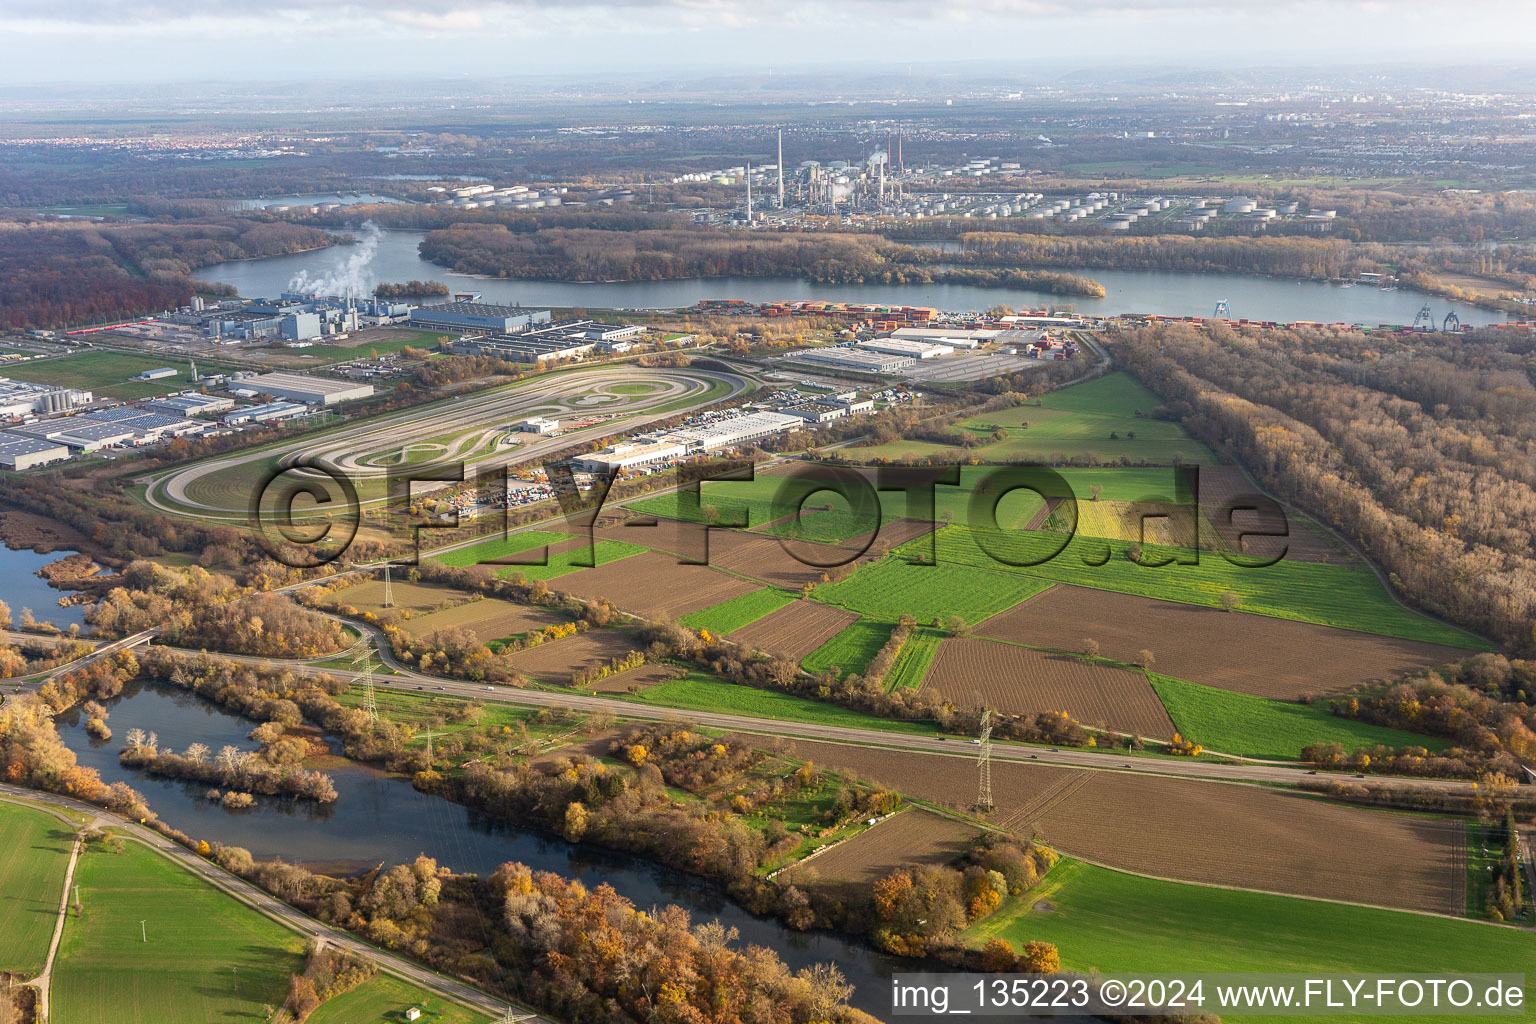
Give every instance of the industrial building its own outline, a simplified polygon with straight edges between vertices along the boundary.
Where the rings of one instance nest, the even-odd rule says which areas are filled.
[[[516,429],[521,432],[528,432],[538,434],[547,434],[558,430],[559,424],[557,420],[541,417],[532,417],[516,423]]]
[[[307,405],[295,402],[280,401],[236,409],[227,413],[220,420],[227,425],[236,425],[249,422],[269,423],[293,418],[307,414],[310,410]]]
[[[341,380],[313,377],[305,374],[276,372],[246,378],[240,382],[243,388],[282,399],[310,404],[331,405],[367,398],[374,394],[373,385],[349,380]]]
[[[474,302],[451,302],[418,308],[412,312],[409,322],[410,326],[427,329],[452,331],[469,330],[508,334],[520,331],[538,323],[548,323],[552,317],[549,311]]]
[[[138,379],[142,381],[150,381],[171,378],[177,376],[178,371],[170,367],[162,367],[157,369],[145,370],[138,375]]]
[[[136,435],[134,429],[111,423],[95,421],[81,416],[38,423],[17,425],[11,428],[11,433],[18,434],[66,446],[72,451],[86,453],[94,452],[102,448],[133,442]]]
[[[16,425],[10,428],[10,433],[65,446],[74,451],[89,453],[106,447],[155,443],[168,437],[185,436],[203,431],[206,425],[189,419],[133,408],[123,407],[32,423]]]
[[[874,411],[874,400],[846,400],[839,398],[830,397],[785,407],[779,410],[783,414],[793,415],[812,423],[822,423]]]
[[[689,453],[706,452],[734,447],[798,429],[805,423],[800,417],[776,412],[758,412],[740,416],[721,419],[702,425],[682,428],[668,432],[662,439],[683,444]]]
[[[461,338],[448,344],[448,350],[456,354],[487,355],[519,362],[533,363],[584,358],[599,349],[611,352],[623,352],[634,346],[633,338],[644,333],[645,328],[637,325],[605,324],[589,320],[575,319],[549,323],[541,327],[532,327],[509,334],[501,333],[480,337],[476,336]]]
[[[174,322],[198,325],[206,337],[218,341],[283,339],[292,342],[301,342],[355,330],[359,327],[358,312],[351,300],[319,299],[295,293],[287,293],[274,300],[259,299],[247,304],[234,301],[221,302],[215,310],[201,310],[196,303],[172,318]]]
[[[501,334],[484,337],[467,337],[448,344],[448,350],[455,354],[491,356],[515,362],[534,363],[581,358],[589,354],[597,347],[597,343],[580,338],[549,337],[536,332],[511,335]]]
[[[572,466],[578,471],[593,473],[607,473],[648,467],[683,458],[688,453],[685,445],[665,439],[647,441],[619,443],[589,455],[572,459]]]
[[[897,340],[910,341],[931,341],[946,344],[953,344],[956,339],[965,339],[985,342],[994,339],[1001,333],[999,329],[979,328],[954,326],[950,327],[902,327],[891,332],[890,337]]]
[[[0,417],[13,418],[36,414],[54,414],[66,412],[91,404],[95,397],[90,391],[0,378]]]
[[[858,342],[858,348],[870,351],[922,360],[953,354],[955,350],[953,346],[929,340],[905,340],[893,338],[887,338]]]
[[[888,374],[895,373],[915,365],[916,360],[908,356],[900,356],[844,347],[803,350],[797,353],[792,353],[790,357],[799,361],[859,372],[877,374]]]
[[[145,403],[145,408],[169,415],[185,417],[212,414],[227,411],[234,408],[234,401],[229,398],[212,396],[195,393],[186,393],[153,400]]]
[[[170,437],[186,436],[200,433],[206,429],[206,424],[177,415],[170,415],[144,409],[121,407],[73,417],[72,421],[88,420],[103,424],[108,424],[134,431],[133,444],[152,443]]]
[[[0,433],[0,468],[15,471],[22,471],[68,459],[71,451],[67,446],[51,440],[8,433]]]

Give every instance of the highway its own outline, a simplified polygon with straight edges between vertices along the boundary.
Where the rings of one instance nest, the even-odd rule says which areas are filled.
[[[344,619],[355,628],[367,630],[374,639],[382,662],[395,674],[375,673],[374,684],[377,688],[434,694],[528,707],[557,707],[592,712],[605,712],[620,718],[653,721],[683,718],[700,726],[747,734],[891,748],[917,754],[975,759],[976,747],[965,737],[922,736],[875,729],[790,721],[727,713],[669,708],[593,694],[578,694],[459,681],[419,673],[396,662],[380,631],[369,624]],[[1083,770],[1131,772],[1210,781],[1295,785],[1307,777],[1305,767],[1271,762],[1188,760],[1170,757],[1129,756],[1104,750],[1028,746],[994,741],[991,760]],[[247,656],[218,655],[249,664],[287,667],[299,672],[329,675],[352,682],[360,673]],[[1376,784],[1430,786],[1452,790],[1471,789],[1472,782],[1444,779],[1405,779],[1382,776],[1372,779]]]
[[[437,992],[452,1000],[497,1017],[508,1012],[509,1004],[463,982],[449,978],[406,958],[378,948],[307,915],[148,828],[89,804],[53,794],[0,783],[0,799],[44,804],[62,811],[73,827],[109,828],[158,852],[245,905],[305,936],[347,951],[377,964],[382,971]],[[529,1016],[529,1024],[551,1024],[548,1018]],[[524,1008],[517,1011],[520,1015],[532,1012]]]

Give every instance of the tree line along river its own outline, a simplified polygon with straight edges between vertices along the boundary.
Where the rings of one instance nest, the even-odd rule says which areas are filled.
[[[484,301],[532,306],[622,309],[672,309],[689,307],[702,300],[735,298],[753,301],[800,299],[927,306],[950,310],[982,310],[1000,305],[1036,307],[1072,305],[1078,312],[1101,315],[1148,313],[1177,316],[1211,316],[1219,300],[1227,300],[1231,317],[1258,320],[1409,324],[1427,301],[1438,323],[1453,310],[1465,326],[1506,322],[1511,315],[1406,290],[1251,275],[1056,268],[1090,277],[1106,287],[1103,299],[1069,298],[1030,290],[949,284],[820,284],[788,277],[694,279],[636,282],[582,283],[495,279],[456,274],[421,258],[417,250],[422,231],[384,231],[368,270],[374,282],[438,281],[457,291],[481,291]],[[213,265],[198,271],[198,278],[230,284],[244,297],[272,297],[284,291],[301,272],[311,280],[336,274],[350,254],[348,247]]]
[[[226,744],[253,751],[258,746],[246,736],[258,724],[175,687],[133,681],[116,697],[99,702],[108,709],[113,738],[103,742],[89,735],[79,707],[57,716],[58,731],[81,765],[96,769],[106,784],[123,781],[142,793],[162,820],[196,838],[244,847],[259,859],[279,857],[325,872],[367,871],[379,864],[409,863],[422,853],[457,872],[490,873],[508,860],[580,880],[589,886],[607,883],[642,909],[673,903],[689,911],[696,924],[716,920],[739,931],[741,945],[754,944],[773,949],[793,970],[822,962],[834,962],[856,989],[850,1003],[877,1016],[888,1013],[887,980],[895,971],[919,969],[917,964],[880,953],[857,940],[825,932],[795,932],[773,919],[754,917],[707,880],[624,853],[574,845],[559,838],[492,821],[450,801],[416,791],[408,780],[347,759],[324,767],[334,780],[339,799],[329,805],[264,795],[249,809],[227,809],[205,797],[208,784],[154,776],[119,764],[122,737],[133,727],[156,733],[162,747],[181,751],[198,741],[217,751]],[[335,753],[341,752],[339,740],[326,738]]]

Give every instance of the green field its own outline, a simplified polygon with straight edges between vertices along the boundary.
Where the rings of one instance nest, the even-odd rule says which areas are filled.
[[[586,568],[603,565],[645,552],[647,548],[619,541],[601,540],[591,547],[583,545],[573,549],[550,553],[547,565],[519,566],[509,566],[498,571],[496,575],[501,578],[510,579],[520,573],[530,581],[535,579],[550,580]]]
[[[694,629],[706,629],[714,636],[722,636],[761,618],[796,600],[795,596],[775,588],[766,588],[726,600],[715,605],[683,616],[681,622]]]
[[[843,726],[913,734],[932,734],[935,728],[929,723],[907,722],[878,718],[835,705],[779,692],[730,683],[699,672],[692,672],[687,676],[653,686],[634,696],[625,698],[641,703],[689,710],[749,715],[760,718]]]
[[[1040,405],[1030,404],[982,414],[960,422],[957,426],[985,438],[1004,430],[1006,438],[963,450],[965,454],[986,461],[1052,461],[1093,456],[1103,462],[1125,458],[1134,463],[1170,465],[1177,461],[1215,464],[1215,456],[1175,421],[1152,418],[1151,413],[1165,403],[1127,373],[1116,372],[1042,396]],[[857,457],[884,458],[957,452],[962,449],[925,442],[900,441],[887,445],[856,449]]]
[[[958,615],[972,625],[1044,590],[1048,582],[1010,572],[984,571],[944,558],[943,537],[956,527],[941,529],[938,564],[916,565],[897,555],[864,566],[843,581],[816,587],[814,598],[864,614],[893,621],[903,614],[913,615],[921,624]],[[908,550],[923,551],[927,542],[921,539],[908,546]]]
[[[383,355],[395,354],[407,347],[422,349],[434,349],[440,339],[449,336],[438,332],[404,329],[392,329],[387,332],[387,336],[347,346],[340,346],[327,344],[296,350],[292,353],[296,364],[320,366]]]
[[[432,556],[433,560],[452,567],[467,567],[500,558],[504,558],[547,545],[551,545],[571,540],[571,535],[547,531],[528,530],[486,540],[471,546]]]
[[[85,912],[67,922],[53,981],[53,1019],[78,1024],[205,1024],[212,1021],[263,1020],[263,1005],[279,1006],[287,994],[288,976],[303,969],[303,938],[243,905],[158,854],[132,841],[121,856],[97,849],[83,856],[75,874]]]
[[[100,395],[123,400],[132,400],[172,393],[189,387],[188,366],[168,356],[160,358],[98,349],[54,358],[31,361],[18,370],[18,379],[47,384],[88,389]],[[178,371],[178,377],[152,381],[134,380],[140,372],[170,366]],[[199,360],[199,372],[228,372],[240,368],[230,364]]]
[[[1264,568],[1243,568],[1208,552],[1201,554],[1198,566],[1173,564],[1157,567],[1132,562],[1127,556],[1131,544],[1076,536],[1061,553],[1037,566],[1015,567],[1004,565],[982,549],[968,527],[950,525],[938,532],[938,562],[991,570],[997,574],[1066,583],[1200,606],[1219,607],[1221,594],[1227,590],[1240,594],[1242,611],[1472,649],[1486,649],[1486,644],[1467,633],[1416,614],[1398,605],[1366,567],[1286,560]],[[1061,542],[1059,534],[996,534],[993,544],[1012,560],[1042,557]],[[1144,562],[1174,555],[1183,550],[1144,545]],[[1110,557],[1103,565],[1085,564],[1085,558],[1102,558],[1107,551]],[[845,587],[869,570],[865,569],[838,586]],[[903,551],[923,551],[914,545],[905,546]]]
[[[890,638],[893,623],[861,619],[853,622],[801,661],[802,667],[814,673],[836,667],[842,677],[854,672],[862,673],[868,662]]]
[[[1182,735],[1214,751],[1242,756],[1273,759],[1297,759],[1303,746],[1313,743],[1339,743],[1347,750],[1378,745],[1393,747],[1418,746],[1437,751],[1449,745],[1444,740],[1333,716],[1323,704],[1306,705],[1227,691],[1149,672],[1151,684]]]
[[[1130,973],[1255,972],[1409,973],[1496,972],[1536,974],[1536,949],[1529,932],[1414,914],[1147,879],[1064,859],[1039,885],[966,933],[968,942],[978,945],[994,935],[1009,939],[1016,948],[1033,939],[1057,944],[1064,969]],[[1281,1018],[1224,1016],[1222,1020],[1275,1020]]]
[[[0,802],[0,921],[0,971],[28,977],[41,972],[58,915],[73,830],[50,812]]]
[[[857,514],[848,499],[836,490],[786,491],[796,497],[806,494],[800,519],[776,523],[784,509],[774,509],[774,498],[785,484],[784,476],[760,475],[749,481],[704,481],[700,487],[700,507],[714,506],[721,524],[745,520],[748,529],[764,528],[768,534],[835,544],[868,531],[875,526],[872,515]],[[994,471],[994,466],[961,467],[960,484],[935,486],[935,515],[939,521],[966,521],[971,493],[978,481]],[[1119,479],[1128,499],[1172,488],[1168,469],[1150,470],[1098,470],[1106,480]],[[996,515],[1001,526],[1011,528],[1023,527],[1040,507],[1041,499],[1030,491],[1013,491],[1000,501]],[[629,506],[646,514],[699,521],[699,516],[682,516],[676,492],[633,501]],[[895,490],[877,490],[881,521],[887,523],[909,515],[905,493]],[[1080,493],[1086,498],[1088,492],[1085,486]]]
[[[419,987],[385,974],[377,974],[367,982],[324,1003],[307,1018],[307,1024],[404,1024],[406,1010],[413,1006],[423,1009],[419,1024],[488,1024],[490,1017],[454,1003],[446,1002],[441,995],[434,995]]]
[[[945,634],[931,627],[919,627],[908,639],[884,681],[885,689],[889,691],[900,689],[920,689]]]

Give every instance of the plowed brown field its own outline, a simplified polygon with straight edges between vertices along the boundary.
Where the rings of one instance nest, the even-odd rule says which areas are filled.
[[[524,674],[543,681],[563,685],[568,684],[572,673],[578,668],[599,666],[638,648],[638,644],[623,634],[612,630],[594,629],[568,638],[540,645],[514,654],[509,659],[512,666]]]
[[[717,531],[710,538],[709,562],[712,566],[789,590],[797,590],[806,582],[819,582],[825,570],[819,567],[808,565],[784,549],[777,538],[733,531]],[[851,552],[798,540],[795,544],[796,551],[805,554],[810,561],[830,563],[846,560]]]
[[[559,577],[551,582],[552,589],[587,599],[603,597],[620,609],[653,619],[674,618],[758,589],[755,585],[707,566],[680,564],[674,555],[652,551]]]
[[[1171,738],[1175,728],[1143,672],[1086,662],[1075,657],[1038,651],[1012,644],[973,638],[951,638],[943,642],[926,677],[922,692],[938,695],[959,707],[972,707],[979,693],[982,705],[1012,714],[1062,710],[1083,724],[1164,739]]]
[[[472,630],[482,643],[511,636],[565,621],[562,617],[540,608],[529,607],[491,597],[424,615],[419,615],[401,624],[405,632],[417,638],[447,627],[462,627]]]
[[[728,638],[739,643],[798,660],[813,652],[858,618],[856,614],[811,600],[797,600],[729,634]]]
[[[1448,911],[1461,889],[1453,871],[1452,845],[1464,841],[1462,824],[1338,805],[1269,788],[1110,771],[1087,771],[993,761],[994,820],[1015,826],[1068,853],[1112,866],[1164,877],[1437,912]],[[914,753],[812,741],[794,741],[793,753],[825,767],[889,785],[911,796],[962,809],[975,801],[978,771],[972,757]]]
[[[1256,489],[1237,467],[1230,466],[1201,467],[1199,500],[1206,524],[1201,527],[1204,545],[1214,550],[1241,551],[1244,555],[1268,558],[1276,556],[1284,549],[1287,560],[1344,563],[1351,561],[1351,556],[1319,532],[1301,523],[1290,522],[1288,536],[1283,538],[1251,536],[1238,540],[1244,527],[1257,528],[1257,520],[1253,513],[1238,513],[1232,523],[1221,510],[1229,501],[1241,495],[1254,493]]]
[[[1340,692],[1357,683],[1465,658],[1468,652],[1455,648],[1239,612],[1230,612],[1060,584],[982,623],[976,630],[979,635],[1061,650],[1078,650],[1086,637],[1098,641],[1103,656],[1129,662],[1144,648],[1153,652],[1158,672],[1214,687],[1290,701],[1305,693],[1321,695]]]
[[[782,876],[799,884],[842,884],[868,891],[869,885],[900,867],[915,864],[945,864],[959,857],[978,833],[977,828],[919,809],[908,809],[804,863],[785,870]]]
[[[676,678],[681,672],[675,666],[651,663],[607,677],[590,686],[583,688],[591,692],[603,694],[622,694],[630,692],[632,686],[644,689]]]

